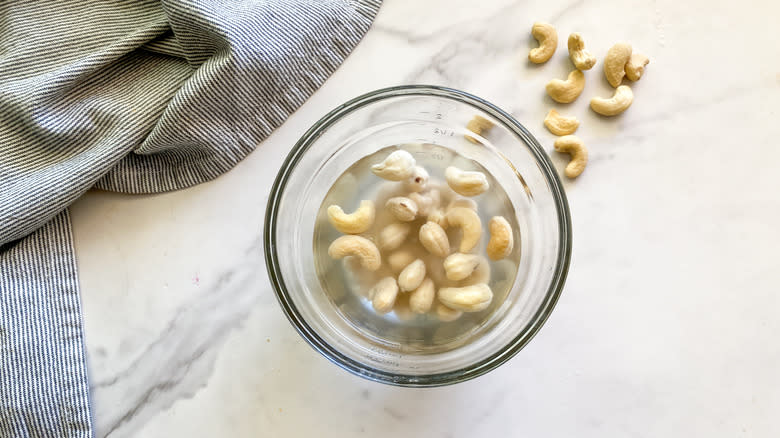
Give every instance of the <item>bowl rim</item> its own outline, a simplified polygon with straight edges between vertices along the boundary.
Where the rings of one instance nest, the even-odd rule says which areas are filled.
[[[265,249],[266,268],[278,301],[290,323],[309,345],[336,365],[356,375],[374,381],[398,386],[417,387],[427,387],[440,386],[462,382],[483,375],[506,362],[520,351],[539,331],[551,313],[561,294],[569,269],[572,246],[572,234],[570,212],[564,189],[555,169],[547,154],[530,132],[509,114],[488,101],[463,91],[447,87],[428,85],[404,85],[378,89],[356,97],[330,111],[305,132],[288,154],[279,171],[269,194],[266,210],[263,241]],[[376,101],[401,96],[434,96],[458,101],[482,110],[497,119],[528,145],[550,186],[559,220],[559,246],[554,273],[543,302],[534,314],[529,324],[508,343],[491,355],[465,367],[442,373],[419,375],[398,374],[373,368],[348,357],[329,344],[312,329],[302,316],[294,304],[283,280],[275,244],[278,205],[290,174],[301,158],[322,132],[346,115]]]

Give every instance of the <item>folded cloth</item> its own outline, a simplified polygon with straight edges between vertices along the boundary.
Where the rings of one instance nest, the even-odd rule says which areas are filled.
[[[316,90],[337,67],[367,31],[379,7],[380,0],[169,0],[101,1],[67,0],[0,1],[0,255],[0,353],[0,435],[5,436],[91,436],[77,281],[66,207],[91,187],[130,193],[153,193],[183,188],[217,177],[246,156]],[[43,315],[47,324],[34,322]]]

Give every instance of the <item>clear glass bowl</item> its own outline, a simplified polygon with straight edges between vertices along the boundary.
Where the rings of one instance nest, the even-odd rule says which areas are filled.
[[[561,183],[546,153],[530,133],[507,113],[479,98],[457,90],[432,86],[404,86],[378,90],[356,98],[336,108],[310,128],[293,148],[281,168],[269,196],[264,235],[267,269],[279,301],[290,322],[307,342],[335,364],[362,377],[385,383],[407,386],[435,386],[460,382],[488,372],[511,358],[535,335],[550,314],[562,290],[568,269],[571,249],[571,226],[568,205]],[[379,340],[345,318],[331,296],[324,292],[316,270],[312,244],[315,225],[323,199],[338,177],[357,160],[389,145],[430,143],[446,147],[484,166],[502,185],[512,203],[520,229],[520,263],[517,274],[505,298],[483,323],[471,330],[452,347],[428,350],[396,340]],[[488,119],[495,125],[484,138],[466,130],[465,125],[475,114]],[[477,139],[478,145],[465,140],[464,135]]]

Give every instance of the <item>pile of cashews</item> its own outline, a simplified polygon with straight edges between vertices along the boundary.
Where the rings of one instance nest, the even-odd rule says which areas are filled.
[[[625,111],[633,103],[633,92],[629,86],[621,84],[624,77],[632,81],[638,81],[642,76],[649,61],[648,56],[633,52],[630,44],[620,42],[614,45],[609,49],[604,59],[604,74],[610,85],[615,88],[614,96],[607,98],[595,97],[590,100],[590,109],[603,116],[615,116]],[[585,48],[584,40],[580,34],[575,32],[568,37],[568,47],[569,57],[575,67],[566,80],[554,79],[545,84],[547,93],[554,101],[567,104],[575,101],[584,89],[585,83],[584,71],[591,69],[596,63],[596,57]],[[588,151],[581,139],[573,135],[579,126],[577,118],[560,115],[555,109],[551,109],[544,120],[545,127],[555,135],[560,136],[554,143],[555,151],[570,154],[571,159],[564,172],[567,177],[576,178],[584,171],[588,160]],[[558,37],[556,29],[550,23],[538,22],[532,26],[532,36],[539,42],[539,47],[530,50],[528,57],[531,62],[538,64],[546,63],[555,53],[558,43]]]
[[[491,304],[494,294],[489,285],[491,276],[490,263],[483,255],[474,254],[483,234],[482,222],[477,212],[478,204],[471,198],[481,195],[490,188],[487,177],[481,172],[464,170],[451,166],[445,170],[446,185],[434,181],[409,152],[399,149],[386,156],[383,161],[372,166],[371,171],[380,178],[397,183],[389,199],[362,200],[356,210],[347,214],[340,206],[332,205],[326,209],[329,223],[344,235],[334,239],[327,251],[331,259],[345,259],[344,268],[368,274],[371,285],[365,293],[377,313],[384,314],[394,310],[397,315],[431,314],[446,322],[456,320],[465,312],[480,312]],[[500,215],[489,220],[488,228],[490,236],[485,253],[493,262],[508,257],[514,249],[514,235],[509,221]],[[447,230],[457,236],[451,243]],[[384,208],[377,211],[376,204],[383,204]]]

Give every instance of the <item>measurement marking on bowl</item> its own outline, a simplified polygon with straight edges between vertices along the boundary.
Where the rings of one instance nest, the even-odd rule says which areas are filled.
[[[454,136],[454,130],[446,129],[444,129],[436,127],[435,129],[434,127],[433,133],[438,135],[451,137]]]

